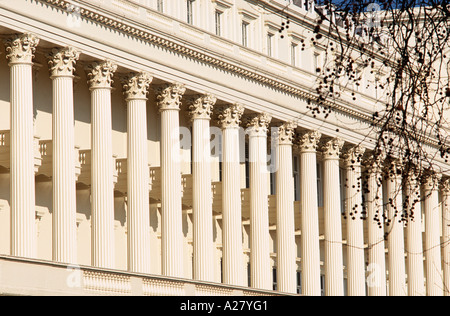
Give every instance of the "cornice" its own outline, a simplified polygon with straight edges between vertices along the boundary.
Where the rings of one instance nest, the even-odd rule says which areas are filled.
[[[284,93],[290,94],[296,97],[312,102],[317,99],[318,95],[305,87],[300,87],[298,83],[294,82],[287,82],[286,78],[276,75],[255,67],[249,66],[245,67],[230,58],[224,61],[224,56],[217,57],[206,49],[199,47],[187,47],[187,43],[173,37],[173,35],[167,36],[160,34],[153,30],[149,30],[144,23],[142,28],[130,24],[134,22],[139,23],[116,12],[91,4],[92,9],[83,1],[79,1],[75,2],[66,0],[36,0],[36,2],[44,3],[60,9],[66,11],[76,5],[79,9],[80,18],[84,18],[116,31],[124,33],[135,38],[192,58],[200,62],[208,64],[234,74],[238,75],[265,85]],[[320,106],[340,113],[369,124],[373,124],[373,118],[371,113],[365,113],[358,109],[355,109],[353,105],[347,101],[343,100],[334,101],[322,100]],[[437,147],[439,142],[429,137],[424,142],[431,146]],[[309,27],[314,24],[307,13],[304,17],[306,25]],[[104,12],[108,12],[109,15],[118,17],[106,16]]]
[[[165,48],[174,52],[188,56],[201,62],[209,64],[221,69],[258,82],[285,93],[307,100],[314,101],[319,96],[314,93],[301,88],[293,84],[285,83],[285,78],[279,78],[275,75],[267,74],[263,73],[261,69],[257,69],[253,70],[242,66],[236,63],[224,60],[222,56],[218,58],[203,50],[187,47],[185,43],[178,43],[173,40],[140,28],[130,25],[122,15],[119,20],[100,13],[100,7],[96,10],[83,7],[82,2],[77,2],[76,5],[80,7],[79,12],[80,17],[94,21],[106,27],[122,32],[139,39]],[[342,102],[341,104],[325,100],[321,102],[324,107],[331,108],[362,121],[371,122],[372,116],[354,109]],[[64,0],[38,0],[36,1],[46,3],[66,11],[69,8],[75,3]],[[114,15],[114,12],[109,13]]]

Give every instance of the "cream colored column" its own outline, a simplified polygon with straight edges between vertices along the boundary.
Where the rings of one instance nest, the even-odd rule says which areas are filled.
[[[73,74],[75,70],[75,64],[81,54],[71,47],[66,48],[53,49],[49,56],[49,66],[53,83],[53,211],[52,215],[53,221],[53,261],[68,263],[77,263],[76,208],[76,190],[75,167],[74,150],[75,146],[74,139],[74,107],[73,84]]]
[[[91,166],[92,226],[92,262],[93,266],[105,268],[115,268],[114,217],[114,198],[112,142],[111,92],[113,80],[113,75],[117,68],[115,64],[109,61],[91,63],[87,68],[89,80],[88,82],[91,93],[91,145],[92,151]]]
[[[382,172],[381,161],[377,159],[372,159],[366,163],[367,173],[367,191],[366,195],[367,207],[368,250],[368,268],[367,287],[369,296],[387,296],[386,269],[384,230],[383,205],[382,178]]]
[[[437,175],[430,175],[425,178],[423,185],[424,199],[425,227],[425,247],[424,251],[425,257],[426,279],[426,288],[427,296],[443,296],[443,280],[441,260],[440,220],[439,217],[440,213],[439,209],[438,186],[441,177]]]
[[[220,110],[219,117],[219,123],[222,129],[222,221],[223,225],[222,229],[223,235],[223,282],[226,284],[242,286],[246,285],[243,272],[243,263],[242,217],[241,204],[240,175],[240,146],[239,127],[240,121],[244,112],[244,107],[238,104],[234,104]]]
[[[410,172],[407,179],[405,189],[405,204],[407,207],[407,217],[408,215],[406,230],[406,244],[407,262],[406,266],[407,270],[408,292],[408,296],[425,296],[426,294],[425,288],[423,251],[422,228],[422,215],[420,197],[420,185],[417,176],[414,172]]]
[[[183,266],[183,242],[182,219],[181,189],[180,144],[179,114],[182,97],[186,90],[184,86],[175,82],[174,84],[166,84],[157,88],[158,107],[161,114],[161,172],[162,176],[161,183],[162,199],[161,203],[162,223],[162,272],[164,276],[180,277],[184,277]]]
[[[272,118],[267,113],[262,113],[250,119],[248,123],[249,145],[250,177],[250,242],[251,252],[250,256],[251,272],[251,287],[269,290],[272,290],[272,273],[270,265],[269,235],[268,202],[269,188],[267,179],[267,138],[268,128]]]
[[[450,296],[450,179],[445,179],[442,184],[442,218],[443,224],[442,230],[443,234],[442,243],[443,269],[444,291],[444,296]]]
[[[316,153],[317,148],[321,135],[318,131],[313,131],[302,134],[299,139],[300,159],[300,179],[301,225],[301,249],[302,271],[302,294],[309,296],[321,296],[321,288],[320,279],[321,275],[320,258],[319,229],[318,199],[317,194],[317,176]]]
[[[344,155],[344,159],[346,172],[346,204],[345,215],[347,219],[347,279],[348,283],[347,287],[349,296],[366,296],[365,273],[364,246],[363,214],[362,213],[362,190],[361,167],[361,160],[364,153],[365,149],[359,146],[351,147]]]
[[[389,282],[389,296],[403,296],[407,295],[406,282],[406,268],[405,259],[404,236],[404,228],[402,200],[402,182],[399,162],[395,160],[390,163],[387,172],[387,182],[386,187],[388,199],[387,206],[387,219],[386,228],[388,248],[388,260]]]
[[[194,96],[190,102],[189,110],[193,127],[192,146],[193,156],[192,169],[193,179],[193,252],[194,280],[208,281],[212,282],[214,279],[214,268],[213,260],[214,256],[213,233],[211,173],[210,122],[212,110],[217,98],[209,94]]]
[[[11,238],[11,255],[15,256],[32,258],[36,257],[35,202],[34,144],[33,117],[33,90],[32,69],[34,53],[39,42],[38,38],[31,34],[13,35],[5,40],[6,52],[6,57],[9,62],[10,72],[11,140],[10,168]]]
[[[128,267],[129,271],[141,273],[151,273],[150,263],[151,261],[149,231],[150,220],[149,191],[148,192],[149,181],[147,127],[147,97],[149,86],[152,81],[152,77],[146,73],[132,73],[122,79],[127,106],[127,150],[128,154],[127,161],[127,193],[128,207],[127,218],[128,260]]]
[[[324,220],[325,272],[325,296],[344,296],[343,258],[342,239],[341,206],[339,161],[340,153],[344,143],[341,139],[336,138],[325,142],[321,149],[323,154],[323,161],[324,199],[323,204],[324,216]]]
[[[277,156],[276,163],[277,163],[276,176],[276,191],[277,243],[277,282],[278,286],[277,290],[286,293],[296,293],[297,288],[296,267],[295,221],[294,210],[294,187],[293,172],[292,168],[293,164],[293,157],[292,142],[296,125],[292,122],[288,122],[278,127],[278,134],[276,152]]]

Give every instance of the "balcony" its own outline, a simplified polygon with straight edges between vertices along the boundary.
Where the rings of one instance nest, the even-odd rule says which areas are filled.
[[[71,266],[47,261],[19,258],[0,255],[0,295],[47,296],[273,296],[286,295],[282,293],[241,287],[236,287],[220,284],[181,279],[152,275],[147,275],[122,271],[104,269],[82,266]]]

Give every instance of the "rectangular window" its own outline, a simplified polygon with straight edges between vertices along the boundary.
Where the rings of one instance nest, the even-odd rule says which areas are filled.
[[[162,13],[163,11],[164,13],[164,0],[157,0],[157,11]]]
[[[217,36],[221,36],[222,34],[222,12],[218,11],[216,11],[215,14],[215,32]]]
[[[189,24],[193,24],[193,6],[194,0],[187,0],[187,23]]]
[[[242,27],[242,45],[246,47],[248,46],[248,33],[249,23],[248,23],[244,21],[242,23],[241,29]]]
[[[245,143],[245,168],[246,184],[246,188],[250,188],[250,173],[249,156],[249,144],[247,143]]]
[[[293,171],[294,183],[294,187],[295,201],[299,201],[300,199],[300,182],[299,165],[299,161],[298,156],[294,156],[293,159]]]
[[[293,66],[297,66],[297,59],[298,45],[295,43],[291,43],[291,65]]]
[[[273,57],[273,45],[274,35],[270,33],[268,33],[267,38],[267,55],[271,57]]]
[[[317,163],[317,193],[318,203],[318,207],[323,207],[323,195],[322,176],[322,167],[321,163]]]

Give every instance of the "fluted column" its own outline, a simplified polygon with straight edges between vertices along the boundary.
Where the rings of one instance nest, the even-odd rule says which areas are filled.
[[[213,259],[214,255],[213,248],[213,233],[211,173],[210,163],[211,159],[210,138],[210,122],[212,110],[216,101],[215,97],[209,94],[194,96],[190,102],[189,110],[193,127],[193,142],[192,146],[193,154],[193,237],[194,279],[204,281],[214,281],[214,276]]]
[[[388,176],[386,187],[388,199],[387,206],[387,221],[386,225],[388,249],[389,290],[389,296],[403,296],[407,295],[406,282],[406,266],[405,261],[403,209],[402,190],[402,182],[400,170],[401,166],[398,161],[392,161],[389,166],[387,172],[387,178]]]
[[[368,269],[369,275],[367,280],[368,296],[387,296],[385,251],[384,230],[383,205],[382,178],[381,161],[377,159],[371,159],[366,163],[367,171],[367,190],[366,195],[367,217],[368,241]]]
[[[439,209],[438,184],[441,176],[433,174],[426,177],[423,184],[424,200],[425,226],[425,247],[424,251],[425,257],[426,279],[426,288],[427,296],[443,296],[443,280],[441,260],[441,250]]]
[[[323,159],[324,200],[323,208],[324,212],[324,235],[325,239],[324,243],[325,249],[325,296],[344,296],[344,288],[342,238],[341,211],[340,207],[341,203],[339,169],[340,152],[344,144],[341,139],[338,138],[326,141],[322,147]]]
[[[58,49],[53,49],[49,56],[49,66],[53,83],[53,211],[52,215],[53,219],[53,260],[57,262],[72,263],[77,263],[76,215],[76,181],[75,177],[74,142],[74,108],[73,85],[73,75],[75,68],[76,61],[78,60],[80,53],[70,47]]]
[[[278,291],[289,293],[296,293],[297,284],[296,273],[296,256],[295,233],[294,199],[293,162],[292,142],[296,125],[292,122],[288,122],[278,127],[278,132],[276,152],[277,156],[276,163],[276,207],[277,229],[277,277]]]
[[[239,133],[239,126],[241,118],[244,112],[244,107],[238,104],[234,104],[220,110],[219,121],[222,131],[222,221],[223,225],[222,229],[223,235],[223,282],[226,284],[242,286],[246,284],[244,280],[243,268],[242,223],[240,180],[240,161],[239,144],[240,140]]]
[[[153,77],[146,73],[132,73],[122,79],[123,87],[127,105],[127,150],[128,154],[127,161],[127,197],[128,205],[127,222],[128,230],[127,234],[128,242],[128,267],[129,271],[142,273],[150,273],[150,251],[149,228],[150,222],[149,211],[149,193],[148,189],[149,183],[148,153],[147,134],[147,110],[146,110],[148,89]]]
[[[180,142],[179,114],[182,97],[186,89],[182,84],[175,83],[173,84],[166,84],[156,88],[157,92],[158,105],[161,116],[161,172],[162,176],[161,183],[162,199],[161,203],[162,221],[162,272],[164,276],[180,277],[184,276],[182,260],[183,256],[183,243],[181,191]]]
[[[7,59],[9,61],[10,71],[11,141],[10,163],[11,225],[11,255],[15,256],[32,258],[36,256],[35,205],[34,149],[33,114],[33,90],[32,69],[34,53],[39,42],[38,38],[30,33],[21,35],[15,35],[5,40]]]
[[[113,75],[117,68],[115,64],[110,61],[95,62],[87,66],[88,75],[91,94],[91,147],[92,145],[91,172],[92,220],[92,266],[107,268],[115,268],[114,218],[114,197],[112,143],[111,88],[112,90]]]
[[[450,179],[445,179],[442,184],[442,214],[443,224],[442,230],[443,234],[442,243],[443,269],[444,291],[444,296],[450,296]]]
[[[348,283],[347,287],[349,296],[366,296],[365,282],[364,238],[362,204],[361,158],[366,150],[358,145],[347,150],[344,155],[344,161],[346,172],[346,205],[345,214],[347,221],[347,279]]]
[[[320,265],[319,223],[318,205],[316,152],[319,141],[321,137],[320,133],[316,131],[311,132],[303,133],[298,140],[298,145],[300,153],[300,186],[301,190],[300,194],[301,210],[301,249],[302,271],[302,294],[309,296],[321,296],[320,274],[321,270]]]
[[[420,198],[420,185],[417,176],[414,172],[410,172],[407,179],[405,189],[405,204],[407,208],[406,213],[407,217],[406,236],[406,246],[407,260],[406,262],[408,286],[408,296],[422,296],[426,295],[425,287],[424,270],[422,230],[422,215]]]
[[[272,277],[270,265],[269,238],[268,201],[269,190],[267,178],[267,138],[268,128],[272,118],[268,114],[264,113],[250,119],[248,123],[250,172],[250,238],[251,252],[250,256],[251,268],[251,286],[255,288],[265,289],[269,290],[272,289]]]

